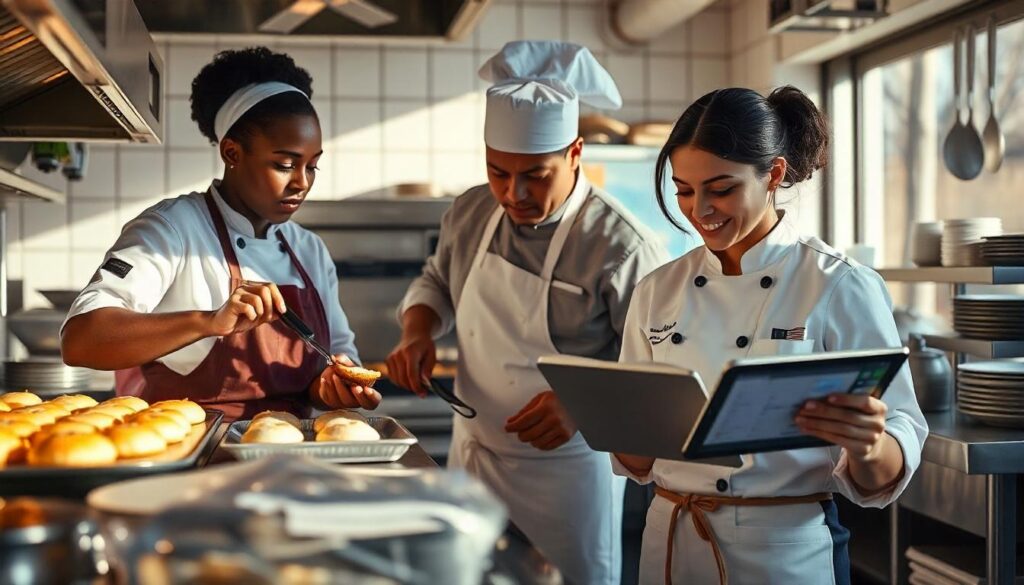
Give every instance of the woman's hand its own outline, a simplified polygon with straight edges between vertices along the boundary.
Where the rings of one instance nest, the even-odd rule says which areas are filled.
[[[516,434],[520,441],[541,450],[553,450],[568,442],[575,434],[577,430],[576,425],[558,399],[554,392],[549,390],[538,394],[516,414],[506,421],[505,432]]]
[[[372,388],[349,384],[341,378],[333,365],[328,365],[312,383],[310,389],[311,397],[315,404],[325,406],[330,409],[353,408],[375,409],[381,401],[381,395]],[[344,365],[353,366],[355,365],[346,355],[335,355],[335,360]]]
[[[263,324],[273,321],[286,311],[285,301],[276,285],[272,283],[245,282],[235,289],[223,306],[210,315],[210,336],[224,336],[248,331]]]

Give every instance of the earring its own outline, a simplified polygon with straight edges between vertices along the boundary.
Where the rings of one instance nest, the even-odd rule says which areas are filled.
[[[235,165],[229,165],[229,168],[233,170],[235,167]]]

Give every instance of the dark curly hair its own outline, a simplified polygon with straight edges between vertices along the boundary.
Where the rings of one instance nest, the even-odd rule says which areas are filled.
[[[262,126],[282,116],[299,115],[317,115],[308,98],[312,98],[312,78],[306,70],[296,65],[292,58],[286,54],[274,52],[263,46],[218,52],[211,63],[205,65],[192,82],[191,97],[191,117],[197,124],[201,133],[213,144],[219,143],[213,126],[217,112],[230,96],[241,88],[251,84],[274,81],[290,84],[305,93],[307,97],[303,97],[294,92],[281,93],[264,100],[245,113],[229,130],[226,135],[245,144],[247,139]]]
[[[740,88],[719,89],[706,94],[687,108],[676,123],[658,157],[655,172],[657,199],[663,214],[680,229],[687,231],[668,211],[663,192],[666,166],[673,152],[679,147],[693,146],[722,158],[754,166],[761,175],[769,172],[776,157],[785,157],[788,169],[780,186],[787,188],[810,178],[813,173],[828,164],[829,130],[827,118],[803,92],[791,85],[776,88],[767,98],[750,89]]]

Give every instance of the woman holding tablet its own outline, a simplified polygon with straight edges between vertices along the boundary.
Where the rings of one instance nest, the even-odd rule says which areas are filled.
[[[656,175],[659,202],[665,215],[672,220],[660,186],[669,162],[679,208],[706,244],[653,272],[637,286],[628,312],[620,362],[658,361],[696,370],[710,388],[716,385],[725,363],[736,358],[901,346],[884,284],[876,273],[853,262],[817,238],[800,235],[795,220],[776,207],[776,191],[804,181],[827,162],[828,130],[824,116],[801,91],[785,86],[764,97],[749,89],[721,89],[703,96],[681,115],[659,157]],[[640,571],[641,583],[725,583],[729,575],[735,583],[849,583],[848,532],[839,524],[831,493],[838,492],[861,506],[884,507],[900,495],[917,467],[928,429],[915,399],[909,372],[904,365],[882,400],[863,395],[834,395],[823,401],[808,402],[795,416],[800,429],[835,446],[747,455],[741,468],[615,454],[615,471],[642,483],[656,482],[658,495],[648,513]]]

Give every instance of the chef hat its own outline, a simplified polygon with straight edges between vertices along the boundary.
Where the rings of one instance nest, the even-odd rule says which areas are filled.
[[[547,41],[514,41],[507,44],[480,68],[480,78],[495,83],[487,92],[485,143],[493,149],[509,153],[536,154],[557,151],[571,144],[578,136],[579,102],[601,109],[618,109],[623,102],[611,76],[598,62],[586,47],[570,43]]]

